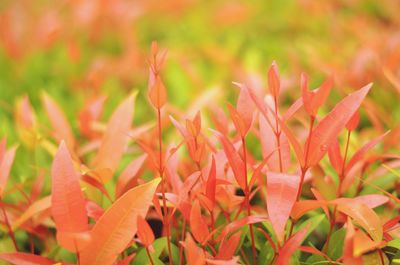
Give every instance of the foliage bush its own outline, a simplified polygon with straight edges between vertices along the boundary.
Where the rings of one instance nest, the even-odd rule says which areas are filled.
[[[86,264],[295,264],[303,263],[386,264],[397,259],[396,249],[400,246],[396,233],[400,216],[395,212],[399,202],[396,192],[371,182],[383,174],[380,164],[392,171],[389,164],[398,159],[397,155],[373,150],[388,137],[386,133],[364,141],[360,139],[365,119],[361,106],[373,84],[369,84],[339,100],[324,116],[319,109],[327,110],[327,101],[334,84],[333,77],[328,77],[318,88],[310,90],[308,76],[302,73],[300,84],[301,96],[287,108],[281,107],[281,80],[276,62],[268,70],[266,89],[252,79],[241,83],[234,82],[238,92],[236,105],[227,104],[229,115],[219,108],[189,116],[176,114],[168,103],[168,97],[162,75],[166,52],[159,50],[157,43],[153,42],[149,58],[148,98],[156,116],[155,121],[132,125],[137,91],[133,92],[116,107],[105,125],[101,121],[101,113],[106,99],[102,96],[90,98],[76,116],[81,136],[77,138],[61,107],[46,93],[41,99],[52,128],[42,128],[27,97],[20,98],[15,108],[15,121],[22,145],[34,154],[36,149],[46,150],[53,158],[52,165],[40,170],[34,182],[6,184],[18,146],[7,147],[5,138],[0,147],[2,224],[16,252],[2,253],[0,258],[14,264],[52,264],[56,262]],[[45,194],[46,175],[50,175],[51,193]],[[214,129],[207,128],[211,120]]]

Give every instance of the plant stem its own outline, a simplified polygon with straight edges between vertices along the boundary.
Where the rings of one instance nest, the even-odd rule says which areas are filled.
[[[154,262],[152,258],[149,250],[148,247],[145,247],[147,255],[148,255],[150,263],[152,264],[150,265],[154,265]]]
[[[245,200],[247,208],[247,215],[251,217],[251,210],[250,199],[249,197],[250,193],[248,185],[247,172],[247,162],[246,145],[245,136],[240,139],[242,140],[243,156],[244,165],[245,181]],[[250,233],[251,239],[253,256],[254,264],[256,265],[257,263],[257,250],[256,252],[254,233],[252,224],[249,224]]]
[[[301,172],[301,176],[299,185],[297,195],[296,201],[299,201],[302,190],[305,175],[309,167],[307,162],[309,153],[310,142],[311,142],[313,128],[315,120],[315,117],[311,116],[309,130],[309,132],[306,144],[306,149],[304,159],[304,165],[302,165]]]
[[[341,196],[341,192],[343,181],[345,177],[345,170],[347,157],[351,134],[351,131],[348,131],[345,149],[341,172],[339,176],[339,181],[338,188],[336,194],[337,199]],[[330,241],[336,221],[337,206],[335,204],[333,211],[332,217],[330,221],[330,228],[327,237],[326,243],[324,248],[325,252],[327,252],[329,248]]]
[[[187,223],[185,217],[184,220],[182,230],[181,241],[184,241],[185,236],[186,228]],[[179,257],[180,259],[179,264],[182,265],[183,261],[183,247],[180,243],[179,245]]]
[[[278,152],[279,160],[279,167],[281,173],[283,170],[282,156],[281,152],[280,143],[280,139],[281,131],[279,130],[278,121],[278,112],[277,99],[275,96],[274,100],[275,110],[275,128],[276,126],[275,135],[277,143]]]
[[[1,196],[0,197],[0,201],[1,207],[4,217],[6,226],[7,226],[8,233],[10,237],[12,240],[15,250],[18,252],[19,250],[15,237],[15,236],[11,226],[5,210]]]
[[[161,116],[161,112],[160,108],[157,109],[158,127],[159,149],[159,174],[162,180],[162,190],[163,212],[163,224],[166,230],[167,244],[169,259],[169,264],[172,265],[172,257],[171,246],[170,237],[169,220],[168,211],[166,203],[165,188],[166,181],[165,177],[163,173],[163,169],[162,148],[162,135]]]

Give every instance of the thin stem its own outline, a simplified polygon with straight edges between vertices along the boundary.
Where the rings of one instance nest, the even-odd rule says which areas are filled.
[[[297,195],[296,201],[299,201],[302,190],[305,175],[308,169],[308,158],[310,146],[310,142],[311,142],[313,128],[315,120],[315,117],[311,116],[309,130],[309,132],[306,144],[306,149],[304,159],[304,164],[301,169],[301,176],[299,185]]]
[[[157,109],[158,127],[159,149],[159,174],[162,180],[162,190],[163,212],[163,224],[166,230],[167,244],[169,259],[169,264],[172,265],[172,255],[170,237],[169,219],[167,206],[166,203],[165,188],[166,180],[164,175],[163,172],[164,166],[163,168],[162,149],[162,135],[161,116],[161,112],[160,108]]]
[[[348,151],[350,140],[351,135],[351,131],[349,131],[348,130],[346,143],[344,156],[343,160],[342,167],[339,177],[339,181],[338,188],[336,192],[336,196],[338,199],[341,195],[341,192],[343,181],[345,177],[346,160],[347,160]],[[327,237],[326,243],[324,249],[326,253],[328,251],[331,238],[336,222],[336,219],[337,207],[335,204],[333,211],[332,217],[330,221],[330,228]]]
[[[277,99],[275,96],[274,100],[275,110],[275,127],[276,127],[275,131],[275,135],[277,143],[278,152],[279,162],[279,167],[281,173],[283,170],[282,156],[280,146],[281,145],[280,141],[280,137],[281,133],[279,129],[278,122],[278,112]]]
[[[18,252],[19,250],[15,237],[14,233],[11,226],[7,215],[4,207],[2,198],[0,196],[0,201],[1,207],[4,217],[6,226],[7,226],[8,233],[10,237],[12,240],[15,250]]]
[[[245,136],[240,139],[242,140],[243,156],[244,166],[245,186],[245,198],[247,209],[247,215],[251,217],[251,210],[250,199],[249,197],[250,193],[248,185],[247,172],[247,162],[246,145]],[[257,253],[255,245],[255,240],[254,236],[253,225],[249,224],[250,233],[251,239],[253,256],[254,264],[256,265],[257,263]]]
[[[154,265],[154,262],[151,255],[149,250],[147,246],[145,249],[146,249],[146,252],[148,256],[149,260],[151,264],[152,265]]]
[[[186,228],[187,223],[185,217],[184,220],[182,230],[181,241],[184,241],[185,236]],[[180,243],[179,245],[179,257],[180,259],[179,264],[182,265],[183,261],[183,247]]]

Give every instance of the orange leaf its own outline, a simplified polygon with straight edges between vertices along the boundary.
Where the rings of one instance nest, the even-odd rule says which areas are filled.
[[[312,137],[306,141],[310,141],[309,147],[308,160],[306,162],[307,166],[314,166],[320,161],[327,151],[329,146],[336,138],[340,132],[342,130],[358,108],[370,89],[373,84],[369,84],[356,92],[348,96],[338,103],[330,113],[326,115],[323,120],[319,122],[319,123],[312,132]]]
[[[13,222],[12,227],[13,230],[15,230],[28,220],[32,218],[34,216],[51,208],[51,196],[46,196],[35,202],[30,205],[17,220]]]
[[[346,129],[349,131],[352,131],[356,129],[359,123],[360,119],[360,115],[359,111],[356,111],[352,117],[346,125]]]
[[[280,79],[277,65],[275,61],[274,60],[268,72],[268,80],[269,88],[270,92],[274,98],[278,98],[279,94],[280,86]]]
[[[344,203],[339,202],[337,209],[341,212],[352,218],[355,222],[367,231],[371,237],[375,241],[381,241],[383,236],[383,231],[382,224],[378,215],[366,205],[355,201],[352,202],[348,201],[342,202]]]
[[[299,201],[295,203],[293,207],[291,212],[291,216],[292,218],[297,220],[298,219],[308,212],[327,205],[328,203],[324,201],[316,200],[302,200],[304,201]]]
[[[121,158],[128,144],[129,138],[129,134],[134,113],[134,105],[137,92],[136,91],[121,103],[113,113],[107,125],[107,128],[103,136],[102,143],[92,163],[92,168],[96,171],[108,172],[100,174],[99,178],[104,183],[110,179],[118,166]],[[107,171],[102,170],[107,168]]]
[[[100,218],[91,231],[92,239],[88,245],[81,253],[81,265],[105,265],[112,264],[117,258],[118,254],[124,250],[137,231],[137,217],[140,215],[145,216],[152,201],[156,189],[160,181],[160,177],[145,184],[136,187],[130,190],[120,197]]]
[[[351,221],[349,219],[347,222],[347,229],[344,243],[343,252],[343,264],[346,265],[361,265],[363,264],[362,257],[355,257],[354,254],[354,240],[355,230],[353,225]]]
[[[190,218],[190,226],[192,233],[194,237],[199,243],[204,244],[205,244],[208,237],[209,232],[207,224],[205,220],[202,216],[201,214],[201,210],[199,202],[196,200],[193,204],[191,209]]]
[[[295,205],[300,179],[300,177],[296,175],[290,175],[281,173],[269,172],[267,174],[267,206],[268,214],[270,219],[276,235],[279,241],[282,242],[284,237],[284,232],[287,221],[291,213],[294,203]]]
[[[159,74],[154,74],[150,69],[150,75],[149,80],[155,80],[153,81],[149,81],[149,90],[148,94],[150,101],[154,108],[159,109],[163,107],[163,106],[166,102],[167,98],[166,89],[162,80]]]
[[[54,159],[51,172],[52,179],[51,211],[55,222],[57,231],[57,238],[62,246],[69,250],[74,252],[79,250],[82,246],[77,245],[80,240],[76,240],[71,236],[62,236],[65,234],[69,234],[86,232],[88,229],[88,220],[85,207],[86,203],[79,182],[79,175],[74,169],[72,159],[63,140]]]
[[[363,254],[373,250],[379,247],[379,246],[383,243],[379,241],[374,241],[369,238],[363,231],[358,230],[355,232],[354,239],[354,244],[353,255],[356,257],[360,256]]]
[[[148,247],[153,243],[154,239],[155,239],[154,234],[151,228],[147,222],[143,217],[139,215],[137,219],[137,223],[138,229],[137,233],[141,243],[143,245],[146,247]]]
[[[71,152],[75,149],[75,140],[72,129],[67,119],[61,109],[57,104],[48,94],[44,93],[42,97],[45,109],[50,120],[52,127],[54,131],[54,135],[55,139],[59,142],[64,139],[68,147]]]
[[[205,265],[206,263],[206,259],[205,254],[203,250],[197,246],[195,242],[189,233],[187,233],[186,236],[185,242],[182,243],[185,249],[186,263],[188,265]]]

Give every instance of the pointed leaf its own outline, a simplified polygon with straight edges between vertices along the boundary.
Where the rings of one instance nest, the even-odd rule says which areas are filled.
[[[17,252],[15,253],[1,253],[0,255],[0,259],[1,259],[15,265],[52,265],[56,263],[56,262],[48,258],[28,253]]]
[[[68,147],[71,152],[75,149],[75,140],[72,129],[64,114],[61,109],[53,99],[45,93],[43,95],[43,101],[46,111],[51,123],[52,127],[54,131],[54,136],[58,142],[64,140]]]
[[[288,219],[291,213],[293,206],[296,201],[297,194],[300,180],[300,177],[296,175],[290,175],[281,173],[269,172],[267,174],[267,206],[268,214],[277,237],[280,242],[283,242],[285,227]]]
[[[352,218],[355,222],[367,231],[371,237],[375,241],[381,241],[383,236],[383,231],[382,224],[378,215],[366,205],[355,201],[351,202],[347,201],[343,203],[339,202],[337,209],[341,212]]]
[[[110,171],[102,171],[107,173],[101,174],[99,177],[103,183],[107,182],[112,176],[119,164],[121,158],[128,144],[129,136],[129,132],[131,128],[131,123],[133,119],[134,111],[134,104],[137,93],[135,92],[121,103],[113,113],[107,125],[107,128],[103,136],[101,145],[92,163],[92,168],[98,171],[105,169]]]
[[[86,203],[79,183],[79,177],[77,173],[74,169],[72,159],[63,140],[54,159],[51,172],[52,178],[51,212],[55,222],[57,231],[57,236],[60,244],[67,249],[74,252],[78,250],[77,247],[78,242],[74,242],[74,240],[69,237],[62,237],[63,233],[77,233],[86,232],[88,229],[88,220],[85,207]]]
[[[206,263],[206,259],[205,254],[203,250],[197,246],[195,242],[189,233],[186,233],[186,238],[184,243],[182,243],[185,249],[186,263],[188,265],[205,265]]]
[[[206,190],[206,195],[208,198],[212,203],[212,208],[213,208],[215,204],[215,199],[216,185],[216,170],[215,159],[213,155],[210,169],[209,174],[207,179]]]
[[[199,202],[196,200],[193,204],[191,209],[190,218],[190,226],[192,233],[194,237],[198,242],[202,244],[206,243],[207,238],[209,233],[207,224],[205,220],[202,216],[201,214],[201,210]]]
[[[138,216],[137,221],[138,231],[137,233],[139,238],[141,242],[145,247],[149,247],[154,241],[155,237],[154,238],[154,234],[151,228],[147,222],[142,216]]]
[[[224,151],[226,155],[233,172],[236,180],[241,188],[244,190],[246,185],[246,181],[244,171],[245,170],[244,163],[242,159],[238,153],[233,145],[226,136],[216,131],[213,131],[220,141],[222,143]]]
[[[301,245],[303,241],[304,240],[308,230],[308,228],[306,227],[298,232],[287,240],[283,245],[280,250],[278,254],[278,259],[277,257],[276,265],[286,265],[290,264],[290,259],[293,254]]]
[[[280,85],[280,80],[279,73],[277,65],[275,61],[274,60],[268,72],[268,81],[270,93],[272,94],[274,98],[278,98],[279,97]]]
[[[91,231],[92,239],[88,246],[81,252],[81,265],[105,265],[112,264],[117,258],[118,254],[122,252],[137,232],[137,216],[145,216],[152,201],[156,189],[160,181],[160,178],[157,179],[136,187],[130,190],[120,197],[100,218]]]
[[[332,111],[324,117],[315,128],[312,132],[312,138],[307,140],[310,141],[309,147],[309,151],[308,162],[306,160],[307,166],[314,166],[320,161],[327,151],[329,146],[336,138],[340,132],[358,109],[360,105],[370,89],[373,84],[370,84],[351,94],[344,99],[336,105]]]
[[[3,153],[2,160],[0,160],[0,197],[2,196],[6,186],[14,159],[17,148],[17,146],[12,147]]]

